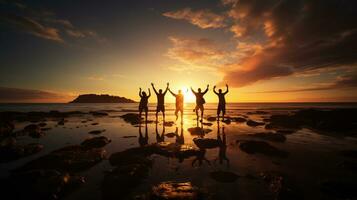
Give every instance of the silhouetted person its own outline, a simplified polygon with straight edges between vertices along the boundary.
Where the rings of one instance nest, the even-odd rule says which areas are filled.
[[[165,92],[162,92],[162,88],[161,90],[160,88],[158,93],[155,88],[153,83],[151,83],[152,86],[155,93],[156,93],[157,97],[157,102],[156,117],[156,121],[158,121],[158,113],[161,112],[163,113],[163,121],[165,121],[165,110],[164,99],[165,95],[167,92],[169,87],[169,83],[167,83],[167,86]]]
[[[183,121],[183,109],[184,101],[184,97],[181,90],[178,90],[178,94],[173,93],[170,89],[169,87],[168,91],[176,98],[176,107],[175,111],[176,121],[178,118],[178,112],[180,112],[181,118],[181,124]]]
[[[191,90],[196,97],[196,105],[195,109],[194,109],[196,113],[197,119],[197,121],[199,117],[198,116],[198,110],[201,110],[201,120],[203,119],[204,109],[205,100],[203,96],[207,93],[209,89],[209,85],[207,85],[207,87],[205,91],[203,92],[201,92],[201,88],[198,88],[198,92],[195,92],[192,88],[191,86]]]
[[[139,138],[138,140],[139,144],[141,147],[147,145],[148,143],[148,132],[147,123],[145,123],[145,136],[142,135],[141,127],[142,127],[140,123],[139,126]]]
[[[217,111],[217,120],[219,120],[220,114],[222,111],[222,121],[224,120],[224,116],[226,112],[226,105],[225,96],[229,91],[227,83],[226,86],[226,91],[223,93],[222,94],[222,89],[219,89],[217,94],[216,90],[216,86],[214,86],[213,90],[215,94],[219,97],[219,101]]]
[[[180,144],[181,145],[185,144],[184,143],[184,141],[183,128],[181,125],[180,135],[178,135],[178,127],[176,127],[175,133],[176,139],[176,143]]]
[[[156,139],[157,143],[164,142],[165,140],[165,127],[164,125],[162,131],[161,136],[158,132],[158,123],[156,123],[155,128],[156,135]]]
[[[219,122],[218,120],[217,129],[217,140],[219,144],[219,154],[218,156],[219,162],[221,165],[225,161],[227,162],[227,166],[229,166],[229,160],[226,155],[227,144],[226,143],[226,136],[224,130],[225,127],[222,127],[222,136],[221,138],[220,131]]]
[[[146,94],[146,92],[142,91],[141,87],[139,90],[139,95],[141,98],[139,105],[139,112],[140,118],[141,120],[141,115],[144,110],[145,114],[145,121],[147,121],[148,109],[148,100],[151,95],[150,89],[148,89],[149,95]]]

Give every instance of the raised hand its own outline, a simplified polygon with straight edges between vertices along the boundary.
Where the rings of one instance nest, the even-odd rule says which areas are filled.
[[[216,88],[216,84],[213,88],[215,89]]]
[[[167,82],[167,86],[169,86],[169,82]]]
[[[154,86],[154,83],[151,83],[152,86]]]
[[[209,84],[207,84],[207,88],[209,88]]]

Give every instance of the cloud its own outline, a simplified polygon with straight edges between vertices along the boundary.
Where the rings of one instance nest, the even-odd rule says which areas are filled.
[[[210,63],[212,64],[221,59],[225,55],[224,51],[220,50],[215,43],[211,40],[206,38],[194,39],[188,39],[176,37],[169,37],[169,39],[172,43],[173,47],[169,49],[166,55],[172,59],[175,59],[187,64],[198,65],[204,63]]]
[[[254,92],[257,93],[286,93],[297,92],[316,91],[327,90],[338,89],[353,88],[357,87],[357,74],[356,74],[349,76],[350,75],[342,76],[338,77],[334,82],[330,83],[321,83],[316,86],[308,87],[294,89],[278,90],[268,91]]]
[[[95,41],[100,44],[106,44],[107,39],[98,35],[95,31],[83,29],[73,25],[73,24],[70,20],[58,18],[55,13],[49,10],[39,9],[34,9],[20,2],[14,1],[5,1],[1,4],[3,4],[10,9],[10,13],[0,14],[0,22],[4,22],[8,25],[10,25],[17,30],[22,31],[41,38],[67,44],[73,45],[74,42],[86,39],[91,39]]]
[[[175,19],[185,20],[191,23],[192,24],[204,29],[211,28],[221,28],[226,26],[225,19],[225,17],[221,15],[216,14],[211,11],[207,9],[194,11],[190,8],[185,8],[185,9],[163,13],[164,16]]]
[[[24,89],[16,88],[0,87],[0,102],[3,103],[22,103],[33,102],[31,103],[40,102],[67,102],[73,98],[73,96],[51,92],[39,90]]]
[[[229,29],[234,35],[238,43],[243,42],[249,46],[246,49],[247,53],[240,55],[238,59],[234,62],[229,64],[223,65],[221,71],[225,74],[224,81],[229,83],[233,86],[240,87],[251,84],[263,80],[296,74],[304,74],[304,72],[322,69],[349,67],[356,67],[357,59],[357,2],[353,1],[323,0],[298,0],[294,1],[284,0],[268,0],[260,2],[256,1],[241,0],[239,1],[222,1],[229,9],[227,12],[233,24]],[[258,52],[251,45],[257,40],[261,47]],[[335,87],[340,87],[340,84],[336,84]],[[252,47],[249,53],[250,46]]]
[[[13,25],[21,30],[41,38],[51,40],[58,42],[63,42],[63,38],[59,35],[59,30],[53,27],[51,27],[43,25],[36,21],[30,18],[11,14],[3,14],[1,15],[0,16],[0,20],[8,23]]]

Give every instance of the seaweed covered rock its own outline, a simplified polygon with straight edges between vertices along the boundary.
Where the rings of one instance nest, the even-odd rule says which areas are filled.
[[[261,141],[247,140],[245,141],[238,141],[239,143],[239,148],[243,151],[249,154],[262,154],[267,156],[278,157],[286,157],[288,156],[288,152],[281,150],[273,146],[266,142]]]
[[[285,135],[279,133],[269,132],[261,132],[259,133],[249,134],[248,136],[256,138],[258,138],[271,141],[276,142],[285,142],[286,140],[286,139]]]
[[[23,166],[14,171],[23,171],[43,169],[52,169],[57,170],[61,172],[75,172],[84,170],[90,168],[104,159],[106,155],[106,151],[102,149],[87,149],[80,145],[71,145],[73,146],[68,146],[54,151],[47,155],[38,158],[27,163]]]
[[[81,145],[82,146],[87,149],[95,148],[99,148],[103,147],[112,141],[106,137],[102,136],[99,137],[96,137],[87,139],[82,142]]]
[[[190,183],[192,182],[162,182],[152,188],[152,191],[150,196],[149,199],[156,200],[196,200],[205,199],[204,197],[204,193],[200,191],[197,187],[195,187]]]
[[[23,130],[24,132],[28,133],[29,136],[35,138],[39,138],[43,136],[44,136],[45,133],[43,133],[40,126],[36,124],[32,124],[25,126]]]
[[[125,114],[121,116],[120,117],[124,119],[124,121],[133,125],[139,124],[141,121],[140,115],[135,113],[128,113],[126,114]]]
[[[87,133],[94,135],[98,135],[106,131],[107,130],[104,129],[100,130],[94,130]]]
[[[233,122],[242,123],[247,121],[248,120],[242,117],[232,117],[231,119]]]

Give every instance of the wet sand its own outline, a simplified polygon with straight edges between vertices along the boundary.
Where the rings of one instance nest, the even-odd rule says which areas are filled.
[[[356,198],[354,181],[357,177],[356,156],[351,150],[357,150],[356,134],[325,133],[310,127],[265,127],[271,120],[271,115],[286,114],[293,112],[289,110],[269,110],[231,111],[227,114],[232,117],[230,121],[222,122],[213,121],[214,111],[207,111],[203,123],[197,122],[194,112],[186,111],[183,124],[175,121],[172,111],[167,112],[166,122],[172,122],[164,125],[160,118],[159,123],[154,122],[154,113],[150,113],[149,118],[150,122],[138,124],[125,121],[121,116],[130,112],[108,110],[94,113],[77,113],[62,117],[43,117],[30,122],[26,119],[22,121],[13,121],[14,129],[11,134],[18,146],[36,143],[43,145],[42,149],[32,154],[0,162],[0,172],[2,185],[12,180],[21,180],[21,173],[37,170],[56,170],[73,178],[73,190],[64,189],[55,196],[64,199],[111,199],[116,196],[125,199],[158,199],[162,193],[158,192],[171,187],[181,188],[171,183],[190,184],[183,186],[191,189],[187,191],[180,190],[184,199],[331,199]],[[55,154],[56,158],[71,160],[70,164],[54,166],[46,165],[42,161],[34,167],[32,161],[53,155],[53,151],[72,145],[79,145],[79,150]],[[42,134],[30,134],[22,130],[30,124],[41,124]],[[84,148],[82,142],[87,139],[105,136],[107,141],[94,141],[94,146]],[[26,190],[21,186],[14,185],[10,193],[10,198]],[[133,148],[134,153],[122,153],[116,162],[113,155]],[[10,136],[2,136],[2,150],[8,147],[4,143]],[[208,131],[198,132],[191,132],[196,127],[203,128]],[[27,195],[25,191],[20,197],[37,196],[36,192]],[[130,177],[119,169],[129,169]],[[68,158],[68,154],[77,154],[77,158]],[[133,165],[140,170],[140,172],[133,171]],[[96,151],[99,149],[105,151],[105,155]],[[120,175],[119,181],[112,178]],[[39,182],[37,186],[47,188]],[[252,120],[258,124],[246,122]],[[79,182],[76,176],[82,177]],[[346,150],[350,153],[340,153]],[[65,188],[65,184],[59,184]],[[48,194],[56,193],[52,191]]]

